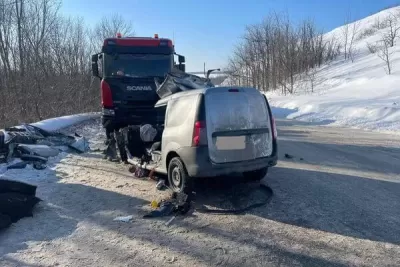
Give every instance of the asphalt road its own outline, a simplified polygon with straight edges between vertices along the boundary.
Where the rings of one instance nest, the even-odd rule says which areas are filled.
[[[267,205],[239,215],[219,215],[196,212],[175,219],[170,226],[163,225],[169,218],[147,220],[142,218],[149,208],[150,200],[163,198],[167,194],[156,190],[154,182],[132,177],[126,166],[104,161],[99,152],[68,156],[54,167],[48,170],[46,179],[36,181],[39,196],[43,199],[33,217],[22,220],[0,235],[0,266],[207,266],[400,266],[400,136],[388,135],[357,130],[318,126],[294,121],[278,120],[279,150],[279,162],[262,182],[272,189],[273,195]],[[236,176],[198,181],[196,189],[196,207],[206,206],[210,208],[224,209],[242,207],[259,202],[267,197],[257,183],[244,183]],[[91,139],[91,146],[100,145],[104,142],[100,122],[88,125],[77,131]],[[112,221],[116,216],[132,215],[132,221],[128,223]]]
[[[383,266],[387,265],[400,266],[400,136],[383,134],[350,129],[316,126],[296,121],[280,120],[278,126],[280,162],[276,168],[272,168],[265,182],[273,188],[275,195],[266,213],[266,217],[275,221],[299,227],[319,231],[320,238],[309,238],[310,244],[306,250],[310,253],[321,250],[324,255],[331,255],[323,265],[335,264]],[[300,262],[306,266],[313,264],[313,258],[301,258]],[[284,154],[288,154],[294,158],[287,158]]]
[[[400,266],[400,136],[343,128],[325,127],[292,120],[278,120],[279,162],[276,167],[271,168],[266,178],[262,182],[270,187],[274,194],[267,206],[250,211],[246,215],[230,216],[208,215],[202,219],[211,222],[212,226],[203,230],[207,233],[222,237],[225,243],[213,245],[223,247],[233,255],[227,256],[222,260],[217,258],[210,263],[226,266]],[[232,176],[221,180],[222,186],[214,181],[203,181],[204,185],[198,190],[199,202],[224,208],[245,206],[259,201],[264,197],[255,185],[240,184],[227,186],[232,180]],[[211,259],[209,250],[203,247],[202,252]]]

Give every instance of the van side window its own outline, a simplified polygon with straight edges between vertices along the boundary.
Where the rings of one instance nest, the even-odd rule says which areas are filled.
[[[168,103],[167,113],[166,120],[166,126],[169,127],[175,127],[183,124],[191,113],[192,113],[192,109],[194,108],[196,102],[197,95],[193,95],[195,96],[189,96],[181,97],[174,99],[170,100]]]
[[[155,108],[156,112],[156,124],[160,125],[164,125],[165,123],[166,115],[167,105],[162,105],[164,106],[159,106]]]

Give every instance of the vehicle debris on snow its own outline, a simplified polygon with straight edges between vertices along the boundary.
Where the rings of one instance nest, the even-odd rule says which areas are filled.
[[[71,136],[60,133],[47,131],[33,125],[28,124],[24,124],[19,126],[11,127],[0,130],[0,175],[11,169],[22,169],[31,164],[34,169],[41,170],[45,169],[48,159],[56,156],[61,152],[70,150],[74,152],[82,153],[89,150],[88,142],[85,138],[77,134]],[[41,201],[36,195],[36,186],[17,181],[0,178],[0,229],[6,228],[23,217],[33,216],[32,210],[37,203]]]
[[[174,216],[187,214],[191,208],[192,204],[192,194],[189,194],[173,192],[169,200],[163,200],[156,204],[158,207],[154,210],[143,216],[143,218],[151,218],[167,216],[174,215]],[[154,206],[153,201],[151,206]]]
[[[27,124],[24,124],[20,126],[10,127],[0,131],[0,163],[4,163],[9,164],[6,169],[18,168],[22,168],[28,164],[32,164],[35,169],[43,169],[49,157],[57,156],[61,151],[65,151],[65,147],[75,152],[82,153],[89,150],[88,141],[83,137],[77,134],[73,136],[67,135],[60,133],[47,131],[35,126]],[[18,158],[27,164],[11,162],[12,158]]]

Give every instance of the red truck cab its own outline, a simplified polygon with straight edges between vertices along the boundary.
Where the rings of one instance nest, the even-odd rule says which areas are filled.
[[[109,38],[105,39],[100,53],[96,54],[92,56],[92,75],[101,79],[100,86],[102,109],[102,123],[108,135],[115,130],[130,125],[136,125],[144,123],[155,123],[157,116],[153,107],[159,98],[156,92],[156,85],[155,81],[162,82],[166,74],[176,68],[185,71],[185,58],[175,53],[174,46],[170,39],[162,38],[158,38],[157,34],[153,37],[123,37],[118,33],[116,38]],[[174,55],[178,56],[178,64],[175,64]]]

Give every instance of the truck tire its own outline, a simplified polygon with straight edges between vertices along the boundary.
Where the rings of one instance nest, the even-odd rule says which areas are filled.
[[[258,170],[246,172],[243,173],[243,175],[247,181],[259,181],[261,180],[267,175],[268,171],[268,167],[264,167],[264,168]]]
[[[192,192],[193,186],[193,178],[189,176],[185,166],[181,159],[179,157],[175,157],[169,162],[168,169],[168,177],[169,187],[175,192],[181,192],[186,194],[190,194]]]

